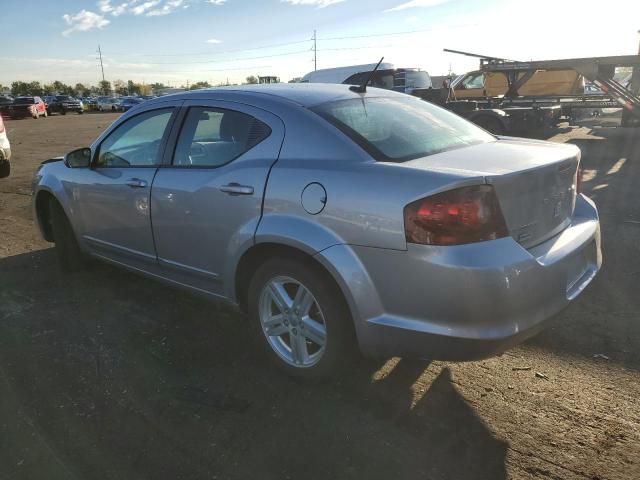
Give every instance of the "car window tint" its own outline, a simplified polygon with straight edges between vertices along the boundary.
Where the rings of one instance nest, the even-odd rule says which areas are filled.
[[[174,166],[216,167],[226,164],[238,157],[268,137],[271,132],[270,128],[262,122],[249,115],[236,111],[202,107],[191,107],[187,114],[177,143],[173,162]]]
[[[123,123],[104,140],[100,146],[96,166],[104,167],[154,166],[160,162],[160,154],[159,147],[174,109],[164,109],[144,113],[136,116]]]
[[[377,160],[400,162],[470,145],[495,141],[494,137],[470,122],[448,111],[424,101],[411,97],[399,98],[365,98],[325,103],[311,109],[341,130],[354,141],[361,146]]]

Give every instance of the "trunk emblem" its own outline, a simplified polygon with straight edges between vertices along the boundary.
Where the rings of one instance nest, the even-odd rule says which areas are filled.
[[[553,212],[553,218],[555,218],[559,217],[561,212],[562,206],[562,199],[555,204],[555,206]]]

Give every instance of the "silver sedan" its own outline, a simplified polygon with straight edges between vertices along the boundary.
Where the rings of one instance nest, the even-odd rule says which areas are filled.
[[[54,243],[63,269],[81,269],[88,255],[179,287],[233,303],[248,314],[251,329],[266,352],[280,367],[297,376],[324,376],[339,370],[355,345],[368,356],[413,356],[453,360],[477,359],[497,354],[537,332],[591,282],[601,266],[599,219],[595,205],[579,192],[580,150],[573,146],[494,136],[449,112],[408,95],[370,88],[365,93],[343,85],[283,84],[203,90],[150,100],[125,113],[90,146],[42,163],[34,180],[34,210],[43,238]]]

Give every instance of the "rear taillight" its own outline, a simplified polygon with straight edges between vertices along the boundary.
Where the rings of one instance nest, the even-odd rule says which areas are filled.
[[[582,184],[583,168],[579,167],[576,172],[576,183],[575,181],[576,187],[576,193],[578,194],[582,192]]]
[[[404,210],[405,233],[407,242],[412,243],[432,245],[458,245],[497,239],[508,235],[508,230],[493,187],[486,185],[464,187],[440,193],[414,202],[406,206]]]

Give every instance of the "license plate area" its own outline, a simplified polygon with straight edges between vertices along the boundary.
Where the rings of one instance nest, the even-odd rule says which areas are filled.
[[[567,297],[570,301],[579,294],[593,278],[597,272],[597,248],[594,240],[579,252],[572,256],[569,262],[567,270],[567,284],[566,291]]]

